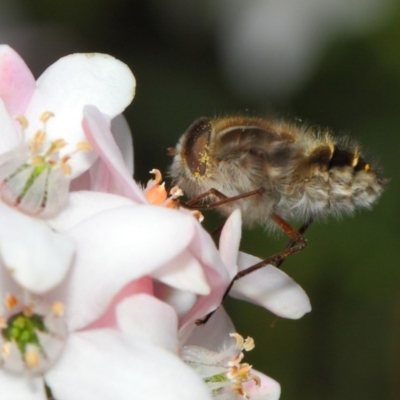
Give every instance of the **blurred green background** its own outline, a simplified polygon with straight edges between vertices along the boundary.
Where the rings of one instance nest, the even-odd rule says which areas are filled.
[[[257,307],[233,300],[227,301],[227,307],[239,333],[255,337],[256,349],[247,356],[249,362],[281,383],[283,400],[353,400],[400,399],[400,270],[398,261],[400,245],[399,177],[400,143],[399,133],[400,65],[400,5],[399,1],[373,0],[303,0],[258,1],[222,0],[187,1],[83,0],[78,3],[49,0],[0,0],[0,41],[9,44],[19,52],[37,76],[49,65],[60,57],[73,52],[102,52],[111,54],[129,65],[137,78],[137,92],[133,103],[126,112],[134,137],[136,178],[144,182],[149,178],[148,171],[155,167],[165,171],[170,162],[166,152],[196,117],[243,113],[250,115],[274,115],[299,118],[309,123],[327,126],[340,133],[350,134],[362,142],[368,154],[380,160],[384,173],[391,181],[381,200],[372,212],[361,212],[354,217],[314,224],[306,235],[310,244],[307,249],[287,260],[283,267],[307,292],[314,310],[299,321],[282,320]],[[270,237],[261,229],[243,232],[242,250],[264,258],[286,244],[286,237]],[[212,217],[207,216],[210,225],[216,224]]]

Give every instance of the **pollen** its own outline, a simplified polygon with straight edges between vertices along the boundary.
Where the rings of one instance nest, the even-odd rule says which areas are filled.
[[[352,161],[351,166],[353,167],[357,166],[357,165],[359,161],[359,156],[357,155],[355,155]]]
[[[205,146],[203,151],[199,153],[199,161],[202,163],[207,165],[209,162],[210,158],[208,154],[208,146]]]

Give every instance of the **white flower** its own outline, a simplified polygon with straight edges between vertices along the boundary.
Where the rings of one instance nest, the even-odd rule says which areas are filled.
[[[242,362],[244,356],[243,351],[251,351],[254,347],[254,342],[250,337],[245,340],[239,335],[230,333],[235,330],[231,321],[222,306],[206,324],[195,328],[180,351],[181,358],[194,368],[208,386],[213,398],[220,400],[241,400],[245,399],[258,400],[279,400],[281,391],[280,385],[273,379],[255,370],[247,363]],[[230,335],[236,340],[229,339]]]
[[[176,354],[178,346],[176,313],[172,308],[153,297],[151,276],[178,288],[200,294],[207,294],[209,289],[198,261],[201,252],[208,253],[207,257],[216,257],[218,253],[209,237],[192,216],[162,207],[144,206],[131,206],[115,207],[86,219],[62,235],[55,233],[42,220],[36,220],[0,203],[0,219],[6,223],[0,231],[0,243],[8,243],[11,247],[0,248],[0,298],[5,304],[0,313],[2,356],[0,364],[0,385],[2,389],[2,400],[45,399],[44,382],[49,386],[56,399],[73,400],[77,397],[87,399],[129,399],[178,398],[204,399],[210,397],[201,380]],[[128,308],[121,310],[122,304],[129,304]]]
[[[61,59],[47,69],[36,82],[21,58],[8,46],[2,45],[0,49],[0,122],[2,129],[0,144],[0,197],[4,202],[29,214],[45,217],[55,214],[67,199],[69,183],[89,168],[96,159],[97,155],[91,152],[82,127],[83,111],[85,105],[94,105],[111,119],[121,113],[134,97],[135,79],[127,66],[110,56],[101,54],[74,54]]]

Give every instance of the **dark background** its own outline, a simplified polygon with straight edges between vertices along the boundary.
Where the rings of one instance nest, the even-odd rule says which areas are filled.
[[[134,138],[136,179],[146,182],[149,177],[148,171],[155,167],[165,171],[170,162],[166,152],[196,117],[242,113],[250,115],[276,115],[299,118],[313,124],[331,127],[336,132],[349,134],[361,141],[369,154],[376,156],[391,181],[381,200],[372,212],[361,212],[354,217],[314,224],[307,234],[309,248],[285,262],[284,269],[308,292],[314,311],[298,321],[282,320],[257,307],[233,300],[228,301],[227,306],[239,333],[254,336],[257,347],[248,356],[249,362],[281,383],[283,400],[353,400],[400,399],[400,335],[399,201],[400,3],[387,1],[302,1],[303,11],[292,0],[270,1],[246,1],[224,0],[188,1],[83,0],[76,2],[45,0],[2,0],[0,4],[0,38],[19,52],[37,76],[49,65],[60,57],[73,52],[102,52],[111,54],[129,65],[137,79],[136,97],[126,113]],[[243,232],[242,250],[264,258],[280,249],[287,240],[283,237],[270,237],[261,229]],[[258,75],[253,73],[252,65],[260,65],[258,59],[265,63]],[[254,27],[257,46],[246,36]],[[263,11],[249,13],[250,7],[264,7]],[[277,4],[286,6],[274,17]],[[215,224],[214,217],[207,216],[208,224]],[[328,3],[338,5],[336,10],[329,9]]]

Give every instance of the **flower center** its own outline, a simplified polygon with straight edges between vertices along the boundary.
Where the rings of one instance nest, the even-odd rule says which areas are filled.
[[[248,400],[249,396],[243,385],[244,383],[252,381],[259,387],[260,381],[259,377],[251,372],[252,366],[246,363],[241,363],[244,356],[243,350],[250,351],[255,347],[253,339],[249,337],[245,340],[237,332],[229,335],[235,339],[235,344],[218,352],[214,352],[198,346],[185,346],[181,352],[181,356],[185,362],[189,364],[196,370],[197,370],[209,387],[214,398],[229,398],[229,394],[234,395],[238,395]]]
[[[22,305],[16,296],[8,295],[4,302],[6,311],[4,315],[0,315],[0,344],[1,348],[0,361],[0,366],[9,371],[16,372],[22,372],[27,370],[38,373],[41,373],[48,369],[58,356],[63,348],[67,331],[63,316],[64,310],[62,303],[57,302],[49,307],[39,301],[33,302],[26,305]]]
[[[4,202],[30,215],[39,215],[45,217],[55,214],[66,201],[69,187],[69,176],[72,170],[69,160],[74,153],[80,151],[90,151],[90,146],[87,142],[78,143],[74,152],[60,157],[60,151],[68,144],[62,138],[51,141],[47,140],[46,124],[49,119],[54,116],[51,112],[45,112],[39,117],[43,127],[37,131],[28,143],[22,141],[17,148],[3,155],[0,164],[0,196]],[[29,123],[24,116],[20,116],[16,119],[21,125],[23,134]]]

